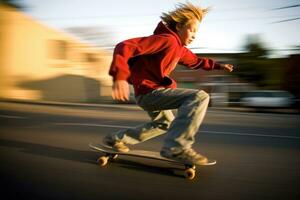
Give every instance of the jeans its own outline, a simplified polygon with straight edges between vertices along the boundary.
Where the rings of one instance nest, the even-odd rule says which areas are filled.
[[[151,119],[151,121],[142,125],[117,132],[111,135],[118,141],[122,141],[126,144],[136,144],[166,133],[163,148],[165,148],[176,151],[191,148],[195,140],[195,136],[204,118],[209,102],[209,96],[206,92],[192,89],[170,89],[160,88],[141,96],[136,97],[137,104],[147,112]],[[178,109],[177,115],[175,118],[172,109]]]

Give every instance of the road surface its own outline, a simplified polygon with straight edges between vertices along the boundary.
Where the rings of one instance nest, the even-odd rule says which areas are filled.
[[[115,162],[103,168],[99,167],[95,162],[99,154],[88,149],[88,143],[100,141],[105,134],[147,122],[148,118],[144,112],[135,106],[119,105],[77,106],[67,106],[43,105],[0,102],[0,155],[1,199],[133,199],[252,199],[300,199],[300,116],[296,114],[254,113],[226,111],[209,109],[203,124],[200,128],[194,148],[205,155],[218,161],[217,165],[198,168],[197,177],[192,181],[182,178],[177,166],[158,161],[127,157],[121,157]],[[151,140],[131,148],[150,150],[159,150],[162,144],[163,136]]]

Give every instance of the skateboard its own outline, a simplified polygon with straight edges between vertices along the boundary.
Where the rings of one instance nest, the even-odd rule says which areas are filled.
[[[167,162],[175,164],[183,165],[184,169],[183,173],[184,177],[190,180],[194,179],[196,175],[196,165],[183,163],[183,162],[178,161],[162,157],[159,152],[152,151],[138,150],[131,150],[128,152],[119,152],[115,151],[110,147],[103,144],[96,144],[90,143],[89,146],[92,150],[103,153],[105,155],[100,156],[97,160],[97,162],[101,167],[106,166],[109,162],[111,160],[116,160],[119,155],[122,156],[126,156],[137,157],[155,160]],[[216,160],[209,160],[209,161],[206,165],[212,165],[216,164]]]

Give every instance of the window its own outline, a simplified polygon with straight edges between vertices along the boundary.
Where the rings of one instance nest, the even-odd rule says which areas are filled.
[[[67,59],[67,42],[62,40],[50,40],[48,46],[49,52],[48,56],[50,57],[48,58],[54,59],[63,60]]]
[[[85,54],[86,56],[86,61],[90,63],[94,63],[98,61],[97,55],[96,55],[92,53],[87,53]]]

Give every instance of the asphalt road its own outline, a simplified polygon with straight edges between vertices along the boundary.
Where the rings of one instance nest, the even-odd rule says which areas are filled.
[[[56,106],[0,102],[0,174],[1,180],[0,193],[1,199],[118,199],[252,199],[300,199],[300,115],[295,114],[253,113],[226,111],[209,109],[203,124],[200,129],[194,148],[210,158],[218,159],[217,165],[198,168],[196,177],[193,181],[187,180],[181,176],[181,167],[158,161],[126,157],[121,157],[115,162],[103,168],[99,167],[95,161],[99,154],[88,149],[88,143],[100,141],[105,134],[124,128],[138,125],[148,120],[147,115],[137,107],[124,105],[114,106],[105,105],[96,107],[72,106]],[[159,150],[162,144],[163,136],[132,147],[136,149]]]

